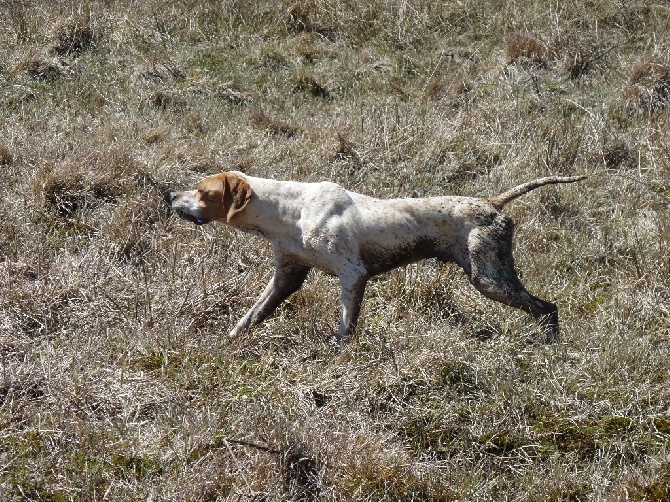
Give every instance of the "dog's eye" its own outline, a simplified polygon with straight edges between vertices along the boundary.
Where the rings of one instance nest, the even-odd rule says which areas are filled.
[[[202,191],[201,194],[201,198],[208,202],[212,202],[216,199],[215,198],[214,194],[210,191]]]

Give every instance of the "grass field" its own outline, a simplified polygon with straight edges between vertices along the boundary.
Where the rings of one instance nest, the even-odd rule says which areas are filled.
[[[3,0],[0,11],[0,500],[153,500],[669,501],[670,495],[670,6],[663,0],[507,1],[357,0],[91,1]],[[544,174],[591,174],[587,182],[538,189],[504,209],[516,221],[515,258],[522,279],[532,293],[559,305],[563,336],[559,344],[543,345],[541,329],[526,314],[482,298],[459,268],[428,261],[397,270],[369,282],[357,339],[340,350],[335,341],[339,310],[337,281],[318,272],[272,318],[237,341],[224,336],[263,289],[273,270],[269,244],[218,225],[196,227],[171,215],[160,192],[190,187],[204,176],[230,169],[278,179],[328,180],[372,196],[491,195]]]

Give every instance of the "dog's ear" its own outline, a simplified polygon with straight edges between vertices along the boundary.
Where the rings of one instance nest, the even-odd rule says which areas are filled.
[[[249,184],[238,176],[234,174],[227,173],[224,178],[223,183],[223,203],[226,214],[226,221],[230,222],[232,218],[243,210],[248,204],[253,194],[253,192]]]

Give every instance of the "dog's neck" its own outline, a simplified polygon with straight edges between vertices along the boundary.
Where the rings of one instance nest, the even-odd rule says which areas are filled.
[[[299,231],[295,224],[300,220],[301,205],[296,204],[296,199],[300,199],[304,192],[304,183],[294,183],[288,184],[280,181],[244,176],[249,180],[253,193],[248,205],[229,222],[230,225],[240,229],[260,234],[271,240],[277,235],[285,235],[289,232]]]

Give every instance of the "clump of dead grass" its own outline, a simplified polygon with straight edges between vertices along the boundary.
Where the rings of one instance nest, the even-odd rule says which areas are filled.
[[[171,84],[179,83],[185,81],[186,75],[175,61],[163,50],[157,50],[148,54],[141,73],[146,79],[156,83]]]
[[[157,90],[149,95],[147,98],[147,102],[154,108],[161,110],[183,111],[187,105],[187,101],[180,93],[166,90]]]
[[[308,33],[312,33],[317,34],[325,38],[334,38],[333,30],[313,20],[317,17],[319,10],[318,2],[309,0],[302,0],[293,4],[288,8],[281,9],[286,13],[284,20],[288,31],[295,34]],[[284,7],[280,3],[280,8]]]
[[[138,164],[125,152],[111,151],[100,154],[96,152],[78,154],[56,165],[43,182],[42,188],[47,205],[52,208],[58,216],[70,218],[83,209],[94,207],[103,202],[112,202],[126,193],[132,184],[133,175],[140,171]]]
[[[570,79],[577,80],[588,74],[592,70],[593,64],[592,56],[587,52],[576,50],[569,54],[565,61],[565,69]]]
[[[445,181],[458,185],[488,173],[502,162],[502,155],[495,147],[483,144],[475,139],[466,135],[457,135],[442,145],[436,145],[425,162],[425,168],[429,170],[440,170]],[[455,162],[456,157],[459,161]]]
[[[362,167],[363,161],[358,151],[358,146],[341,133],[337,132],[338,148],[335,154],[335,160],[342,160],[350,162],[356,168]]]
[[[79,55],[94,48],[99,38],[97,33],[92,26],[89,12],[89,16],[82,16],[59,23],[54,32],[54,40],[53,50],[60,56],[66,56]]]
[[[446,101],[450,106],[457,107],[465,103],[467,99],[467,95],[473,90],[474,85],[468,78],[447,78],[443,77],[435,77],[427,84],[425,93],[428,100],[435,102]]]
[[[316,500],[322,489],[322,479],[324,467],[314,455],[303,446],[299,445],[288,445],[281,456],[280,467],[282,471],[287,490],[295,500],[307,501]]]
[[[271,134],[292,138],[298,135],[302,132],[301,128],[297,126],[284,121],[270,118],[263,110],[257,110],[251,113],[251,120],[256,127]]]
[[[331,92],[311,74],[307,72],[302,72],[295,78],[295,82],[292,90],[297,93],[306,93],[316,98],[327,100],[331,98]]]
[[[0,145],[0,166],[8,166],[14,162],[14,156],[9,148],[3,145]]]
[[[53,81],[59,78],[62,73],[59,67],[45,60],[34,58],[36,59],[28,59],[21,62],[15,68],[13,73],[16,75],[27,75],[31,78],[36,80]]]
[[[602,155],[605,167],[609,169],[628,168],[632,167],[634,160],[633,153],[627,143],[622,140],[614,140],[609,142],[604,146]]]
[[[621,500],[628,500],[652,502],[661,502],[666,500],[670,500],[670,462],[665,461],[659,464],[647,466],[639,473],[632,477],[626,484],[625,488],[618,494]]]
[[[509,36],[506,43],[506,55],[509,62],[527,62],[544,68],[548,66],[547,53],[545,46],[538,39],[526,34],[516,32]]]
[[[665,108],[670,101],[670,66],[662,63],[652,62],[638,62],[633,66],[629,80],[628,95],[642,110],[654,112]]]

